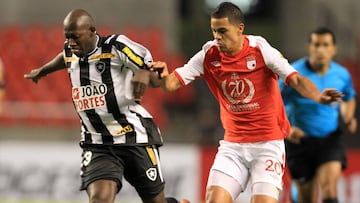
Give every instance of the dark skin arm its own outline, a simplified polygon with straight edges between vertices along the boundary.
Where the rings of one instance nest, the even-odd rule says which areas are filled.
[[[133,87],[133,94],[135,98],[135,100],[140,102],[144,94],[146,89],[148,86],[153,87],[155,88],[160,86],[161,80],[159,77],[159,75],[155,72],[148,70],[144,69],[140,69],[142,70],[137,71],[132,79]]]
[[[58,55],[53,58],[53,59],[44,65],[39,68],[31,70],[31,72],[27,74],[24,75],[24,78],[29,79],[30,79],[35,83],[37,83],[41,78],[46,76],[46,75],[59,70],[67,68],[63,57],[63,53],[59,53]]]

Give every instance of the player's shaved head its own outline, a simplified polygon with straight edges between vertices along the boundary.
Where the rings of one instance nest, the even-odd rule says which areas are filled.
[[[91,31],[95,31],[95,23],[93,19],[90,14],[86,11],[82,9],[75,9],[71,11],[70,11],[64,20],[64,28],[67,29],[72,29],[81,28],[90,29]]]
[[[82,9],[74,9],[68,13],[64,20],[64,35],[67,41],[68,45],[73,53],[78,56],[83,56],[92,51],[96,47],[97,37],[95,25],[94,21],[90,14],[86,11]]]

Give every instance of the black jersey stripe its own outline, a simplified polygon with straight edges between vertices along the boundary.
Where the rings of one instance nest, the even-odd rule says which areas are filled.
[[[84,111],[89,119],[90,122],[97,132],[101,133],[103,144],[113,144],[113,139],[111,134],[108,130],[98,114],[96,113],[94,109],[90,109]],[[80,74],[80,82],[82,86],[90,85],[90,75],[89,64],[86,58],[79,60]]]
[[[81,123],[81,124],[84,128],[86,130],[84,134],[85,139],[85,143],[92,143],[92,140],[91,135],[92,134],[88,133],[88,129],[86,125],[84,123],[81,117],[82,116],[79,116]],[[68,45],[68,43],[66,43],[64,44],[64,48],[65,56],[68,57],[72,57],[72,53]],[[66,67],[69,68],[71,67],[71,61],[67,61],[66,63]],[[73,100],[74,109],[76,109],[74,101]],[[68,75],[69,73],[69,78],[71,77],[69,71]]]
[[[124,127],[129,125],[131,126],[133,130],[127,133],[126,134],[126,142],[127,144],[136,143],[136,133],[134,129],[135,129],[133,125],[129,123],[125,115],[121,113],[121,112],[118,105],[115,93],[113,81],[108,78],[112,78],[111,71],[111,58],[102,58],[99,60],[106,64],[105,65],[105,69],[103,73],[101,75],[103,83],[105,83],[107,87],[108,91],[106,95],[105,96],[107,106],[109,113],[112,113],[114,118],[119,124],[120,126]],[[109,43],[109,44],[106,43],[102,44],[102,53],[111,53],[112,48],[112,44],[116,39],[118,37],[113,37]],[[105,38],[104,40],[101,41],[105,41]]]
[[[72,57],[72,53],[70,49],[69,50],[69,46],[68,43],[65,43],[64,46],[65,56],[68,57]],[[65,63],[67,68],[70,68],[71,66],[71,61],[66,61],[66,63]]]
[[[161,135],[160,134],[158,128],[153,119],[154,118],[145,118],[141,116],[142,115],[133,111],[129,111],[132,113],[135,113],[138,118],[139,118],[141,123],[145,129],[148,136],[148,142],[151,143],[162,143]]]
[[[116,120],[120,119],[124,119],[125,122],[127,120],[126,119],[125,115],[121,114],[117,101],[115,93],[114,86],[111,73],[111,58],[102,58],[99,60],[105,64],[105,69],[103,73],[101,75],[102,81],[107,87],[107,93],[105,96],[108,112],[113,114],[113,115]],[[108,44],[102,44],[102,53],[111,53],[112,45]],[[105,39],[101,40],[104,41],[104,40]]]
[[[91,134],[90,134],[88,129],[87,127],[80,116],[78,117],[80,117],[81,125],[84,127],[85,131],[84,133],[85,143],[91,144],[92,142],[92,138]]]

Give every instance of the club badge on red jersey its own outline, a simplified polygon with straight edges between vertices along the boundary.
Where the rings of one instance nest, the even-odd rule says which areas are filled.
[[[251,70],[255,69],[256,65],[256,60],[255,56],[249,56],[251,57],[247,57],[246,60],[246,64],[248,69]]]

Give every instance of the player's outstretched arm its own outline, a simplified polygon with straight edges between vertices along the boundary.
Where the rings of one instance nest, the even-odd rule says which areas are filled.
[[[296,74],[289,77],[288,81],[289,85],[295,89],[303,96],[310,99],[322,104],[329,104],[333,102],[339,102],[343,96],[343,94],[335,89],[331,88],[324,89],[321,93],[319,91],[315,85],[315,84],[305,77],[304,77],[299,74]]]
[[[24,75],[24,78],[29,79],[30,79],[35,83],[37,83],[40,79],[48,74],[49,74],[58,70],[65,69],[66,67],[65,62],[63,57],[63,53],[60,53],[56,56],[50,61],[41,67],[36,69],[31,70],[31,72],[27,74]]]
[[[152,62],[149,66],[150,70],[151,70],[158,73],[158,75],[161,80],[159,80],[159,86],[161,86],[164,91],[171,92],[176,90],[180,88],[182,85],[179,79],[175,76],[174,72],[173,72],[169,74],[168,68],[166,63],[161,61],[155,61],[157,62]]]

